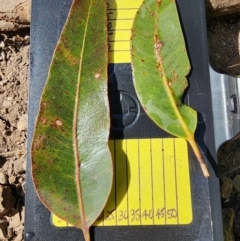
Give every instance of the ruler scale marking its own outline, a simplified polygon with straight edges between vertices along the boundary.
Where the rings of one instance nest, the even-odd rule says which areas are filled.
[[[162,141],[162,151],[163,165],[162,164],[163,172],[163,181],[164,197],[164,204],[163,213],[165,221],[164,225],[165,224],[167,223],[166,212],[166,193],[165,178],[165,168],[164,164],[165,162],[164,147],[164,141]]]
[[[126,188],[127,192],[126,194],[127,198],[127,215],[128,219],[127,217],[127,223],[129,227],[129,194],[128,190],[129,186],[129,169],[128,164],[129,166],[128,159],[128,140],[126,140],[126,160],[125,158],[126,162],[126,180],[127,178],[126,182],[127,186]]]
[[[177,178],[177,173],[176,169],[177,171],[177,167],[176,160],[177,162],[176,155],[176,142],[174,137],[173,141],[174,155],[174,161],[175,177],[175,189],[176,195],[175,193],[176,199],[176,207],[177,213],[179,209],[178,206],[178,193]],[[179,222],[178,213],[177,215],[176,220],[177,218],[177,224],[179,224]]]
[[[140,160],[140,154],[139,149],[140,151],[139,139],[138,142],[138,160],[139,170],[138,168],[139,176],[139,203],[140,217],[140,225],[142,225],[142,220],[141,216],[142,210],[141,205],[142,207],[141,202],[141,180],[140,175],[141,171]]]
[[[154,204],[154,200],[153,202],[154,198],[154,193],[153,184],[154,186],[153,179],[153,163],[154,159],[153,161],[152,146],[152,139],[150,139],[150,147],[151,163],[151,187],[152,191],[151,189],[152,193],[152,208],[153,212],[152,210],[153,214],[153,224],[155,224],[155,217],[154,212],[155,214]]]
[[[115,186],[115,198],[114,202],[115,200],[115,204],[116,210],[115,208],[116,223],[117,225],[117,217],[118,219],[116,208],[117,210],[117,193],[116,189],[117,191],[116,180],[116,140],[114,140],[114,175],[115,173],[114,177],[115,183],[114,182]]]

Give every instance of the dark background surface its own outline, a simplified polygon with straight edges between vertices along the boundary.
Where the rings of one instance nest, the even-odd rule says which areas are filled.
[[[199,120],[196,138],[204,153],[205,161],[207,157],[211,177],[208,179],[204,178],[200,169],[191,150],[189,152],[191,164],[195,167],[191,169],[191,180],[194,216],[194,220],[190,225],[180,226],[117,227],[91,228],[92,240],[98,241],[107,240],[115,241],[128,240],[148,241],[159,240],[206,241],[215,240],[219,241],[223,240],[222,233],[222,229],[220,199],[218,179],[216,175],[217,168],[216,163],[216,153],[214,145],[214,138],[212,117],[211,98],[209,74],[209,66],[206,31],[206,21],[204,1],[194,0],[190,1],[178,0],[178,4],[189,56],[191,62],[192,70],[189,76],[189,88],[185,97],[185,103],[190,105],[199,112]],[[66,19],[71,2],[71,0],[54,0],[50,1],[46,0],[39,1],[33,0],[32,5],[31,36],[30,71],[29,98],[28,143],[28,159],[25,227],[25,240],[38,241],[50,241],[54,240],[65,241],[83,240],[82,232],[74,228],[56,228],[51,225],[50,220],[50,213],[40,202],[37,197],[32,183],[30,165],[31,165],[30,154],[30,149],[41,93],[46,80],[49,66],[54,49]],[[111,130],[111,138],[122,138],[165,137],[167,134],[158,129],[148,118],[140,107],[138,116],[133,125],[117,130]],[[130,64],[109,66],[110,79],[109,92],[121,90],[127,92],[137,100],[132,84]]]

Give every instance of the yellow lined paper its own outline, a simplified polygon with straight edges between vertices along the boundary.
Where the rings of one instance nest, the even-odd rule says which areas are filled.
[[[107,23],[108,35],[108,39],[109,63],[131,63],[130,52],[130,42],[131,32],[133,21],[139,7],[141,6],[142,0],[129,1],[125,0],[107,0],[107,17],[108,21]]]
[[[185,139],[175,138],[154,138],[152,139],[138,139],[110,140],[109,145],[113,158],[115,169],[113,188],[108,201],[104,210],[93,226],[121,226],[144,225],[179,225],[192,223],[192,206],[187,145]],[[60,227],[67,226],[66,222],[62,221],[53,215],[53,225]]]

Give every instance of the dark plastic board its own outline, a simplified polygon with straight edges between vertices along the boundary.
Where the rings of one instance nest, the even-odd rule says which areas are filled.
[[[189,87],[185,96],[185,102],[198,111],[198,127],[196,133],[196,137],[208,166],[211,175],[209,179],[204,178],[191,149],[188,149],[190,164],[190,181],[193,219],[189,224],[181,225],[114,226],[108,227],[95,227],[91,228],[92,240],[99,241],[108,240],[115,241],[130,240],[143,241],[164,240],[173,241],[177,240],[182,241],[223,241],[220,198],[219,189],[219,181],[216,175],[217,171],[216,154],[214,138],[209,69],[209,64],[207,44],[205,7],[203,0],[177,0],[179,10],[192,70],[188,77]],[[79,241],[83,240],[82,232],[75,228],[58,228],[51,224],[51,214],[41,203],[36,195],[32,182],[31,171],[31,143],[33,135],[35,122],[39,107],[39,101],[47,76],[49,66],[53,52],[65,21],[72,1],[68,0],[32,0],[31,39],[30,64],[29,105],[28,136],[27,148],[28,148],[26,196],[25,241],[67,241]],[[112,125],[110,139],[123,139],[164,138],[170,136],[158,128],[146,115],[140,106],[133,87],[132,80],[131,66],[128,62],[119,64],[109,64],[109,91]]]

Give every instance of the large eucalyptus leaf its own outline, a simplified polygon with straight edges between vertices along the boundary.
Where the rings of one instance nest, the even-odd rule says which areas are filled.
[[[144,109],[150,118],[160,127],[171,134],[185,139],[190,143],[203,170],[204,176],[209,176],[206,166],[202,159],[201,154],[194,139],[194,134],[197,123],[197,115],[195,111],[182,103],[182,95],[187,86],[186,76],[189,74],[190,66],[186,50],[175,1],[169,0],[145,0],[137,13],[133,24],[132,33],[132,59],[134,82],[135,88],[139,99]]]
[[[113,172],[111,156],[108,147],[108,140],[110,124],[109,117],[109,108],[107,94],[107,44],[106,21],[106,1],[92,0],[74,0],[72,5],[64,28],[57,45],[50,67],[48,77],[41,100],[32,147],[32,173],[37,193],[44,205],[62,219],[82,229],[86,240],[90,240],[89,233],[89,228],[99,215],[104,207],[111,189]]]

